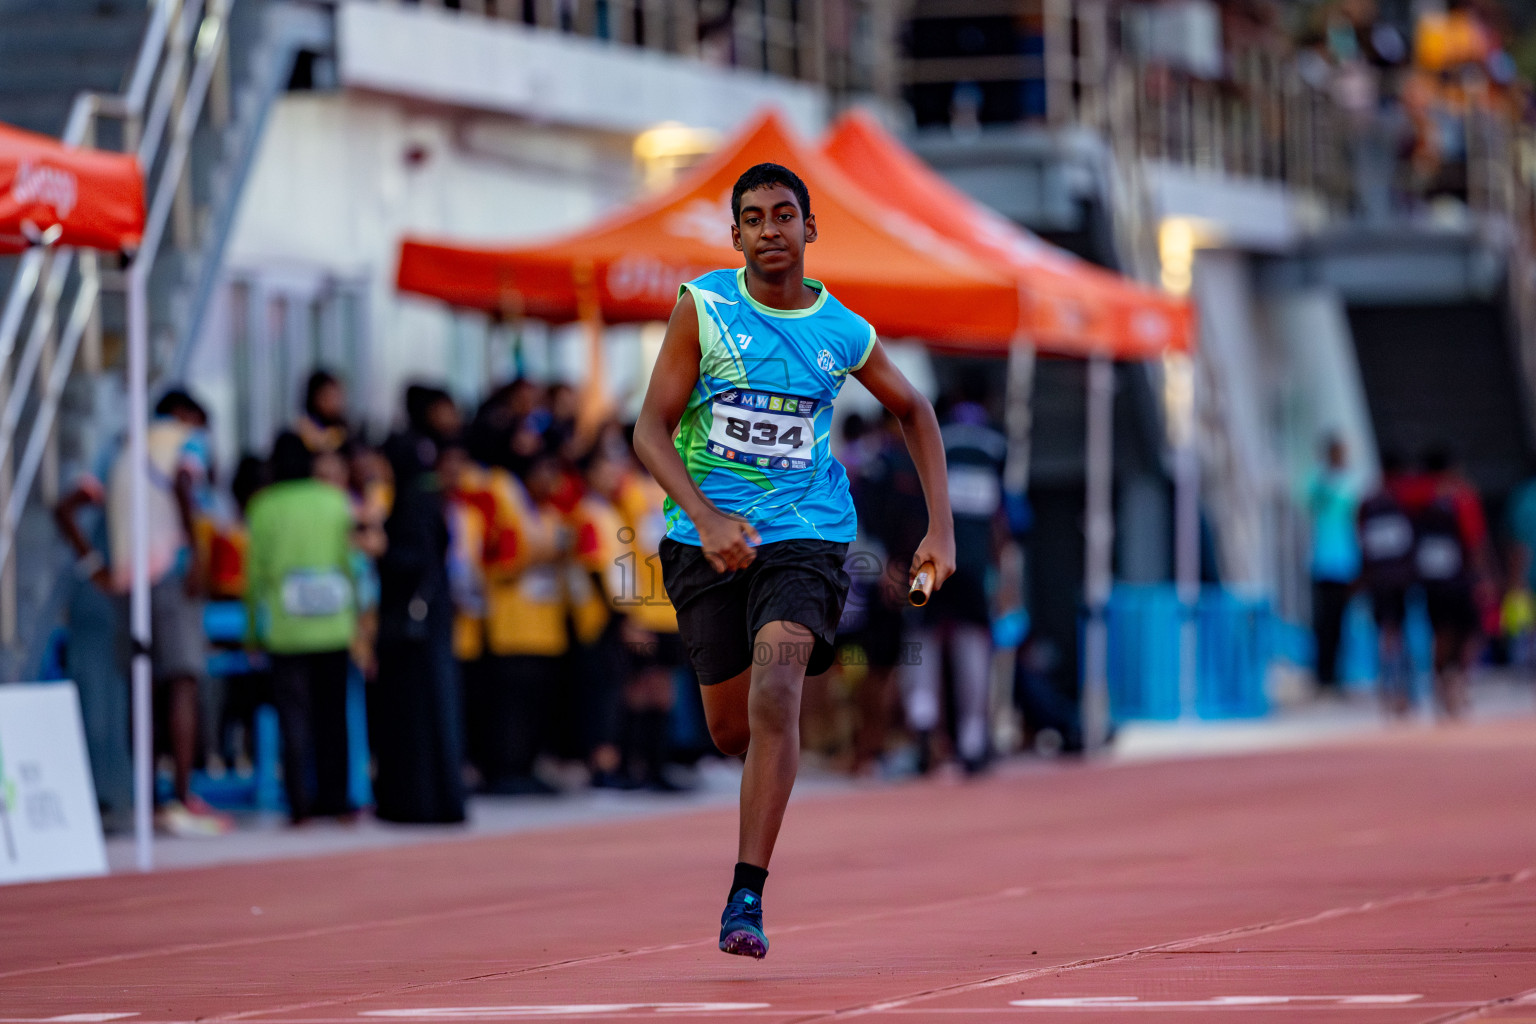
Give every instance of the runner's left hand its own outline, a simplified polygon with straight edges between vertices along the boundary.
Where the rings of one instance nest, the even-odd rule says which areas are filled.
[[[934,579],[933,590],[937,591],[954,572],[956,567],[955,541],[952,535],[940,536],[930,531],[923,539],[914,552],[909,570],[909,587],[918,570],[924,564],[930,562],[934,565]]]

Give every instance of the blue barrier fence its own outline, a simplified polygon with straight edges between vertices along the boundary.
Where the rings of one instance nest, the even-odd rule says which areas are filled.
[[[1180,717],[1180,634],[1185,612],[1172,585],[1121,585],[1114,587],[1107,612],[1109,639],[1108,663],[1110,710],[1113,720],[1170,720]],[[1197,628],[1196,683],[1196,715],[1208,719],[1261,717],[1270,710],[1264,682],[1276,649],[1274,617],[1267,602],[1245,598],[1219,587],[1203,587],[1194,611]]]

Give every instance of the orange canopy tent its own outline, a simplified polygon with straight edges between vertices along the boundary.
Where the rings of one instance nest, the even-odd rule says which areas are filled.
[[[1168,350],[1187,351],[1192,343],[1193,318],[1188,303],[1133,282],[1049,244],[961,193],[907,150],[867,114],[853,111],[841,117],[821,148],[851,179],[878,183],[902,199],[902,207],[931,231],[964,247],[991,265],[1002,265],[1018,276],[1026,295],[1025,326],[1032,341],[1043,351],[1072,355],[1103,354],[1129,359],[1155,357]]]
[[[807,183],[820,236],[807,250],[807,274],[824,281],[833,294],[867,318],[882,335],[1004,347],[1020,329],[1020,293],[1011,275],[992,269],[963,248],[910,217],[872,200],[822,154],[798,143],[776,114],[762,115],[674,189],[576,233],[544,242],[508,248],[481,248],[415,239],[402,242],[397,284],[401,291],[437,298],[457,306],[563,322],[578,318],[577,277],[590,268],[605,322],[665,321],[676,302],[678,285],[709,270],[741,264],[730,242],[729,196],[734,182],[749,166],[769,160],[793,168]]]
[[[0,252],[16,252],[38,243],[119,251],[137,249],[146,221],[142,178],[137,161],[133,156],[68,147],[51,138],[0,124]]]

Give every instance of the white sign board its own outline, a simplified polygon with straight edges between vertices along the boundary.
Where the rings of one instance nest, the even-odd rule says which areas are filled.
[[[84,733],[76,687],[72,682],[0,685],[0,884],[105,874],[106,862],[98,808],[84,744]]]

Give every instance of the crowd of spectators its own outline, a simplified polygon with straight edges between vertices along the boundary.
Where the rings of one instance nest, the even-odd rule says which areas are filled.
[[[283,784],[292,820],[357,815],[350,793],[347,711],[349,673],[364,678],[375,814],[390,821],[462,821],[467,788],[496,793],[553,793],[534,765],[544,753],[587,763],[594,787],[674,789],[666,750],[675,674],[685,663],[654,558],[664,527],[661,491],[634,460],[621,424],[587,416],[573,389],[516,381],[494,391],[467,421],[446,391],[416,384],[404,394],[403,427],[375,447],[351,429],[343,381],[319,370],[307,382],[301,412],[262,455],[242,458],[226,489],[217,487],[207,445],[207,413],[190,393],[176,388],[160,398],[149,433],[150,571],[157,748],[169,759],[170,791],[157,805],[157,824],[175,834],[220,834],[231,824],[192,790],[194,767],[250,761],[253,707],[270,702],[280,721]],[[96,771],[110,827],[127,808],[125,663],[130,468],[121,449],[80,481],[56,508],[56,522],[78,556],[66,660],[81,686],[94,761],[111,761],[124,771]],[[205,601],[243,604],[245,667],[208,688]],[[221,707],[198,709],[210,692]]]
[[[1262,172],[1285,175],[1351,197],[1358,213],[1376,222],[1436,205],[1473,199],[1469,168],[1481,150],[1496,160],[1515,161],[1514,145],[1490,139],[1536,123],[1532,77],[1536,72],[1536,7],[1502,0],[1334,0],[1185,0],[1181,3],[1143,4],[1127,9],[1167,23],[1123,34],[1123,41],[1146,65],[1149,95],[1169,97],[1169,75],[1213,86],[1235,118],[1220,126],[1228,140],[1261,137],[1270,148]],[[1284,124],[1276,116],[1293,101],[1297,79],[1326,104],[1296,125]],[[1165,114],[1171,132],[1188,130],[1183,114]],[[1205,7],[1211,17],[1176,19],[1174,13]]]
[[[1383,17],[1376,0],[1337,0],[1316,9],[1301,38],[1298,68],[1306,82],[1327,92],[1345,114],[1352,133],[1355,193],[1365,215],[1379,218],[1419,202],[1445,198],[1464,200],[1468,198],[1469,115],[1482,114],[1508,124],[1527,123],[1533,112],[1531,90],[1511,53],[1512,23],[1495,0],[1451,0],[1442,10],[1424,9],[1412,21]]]

